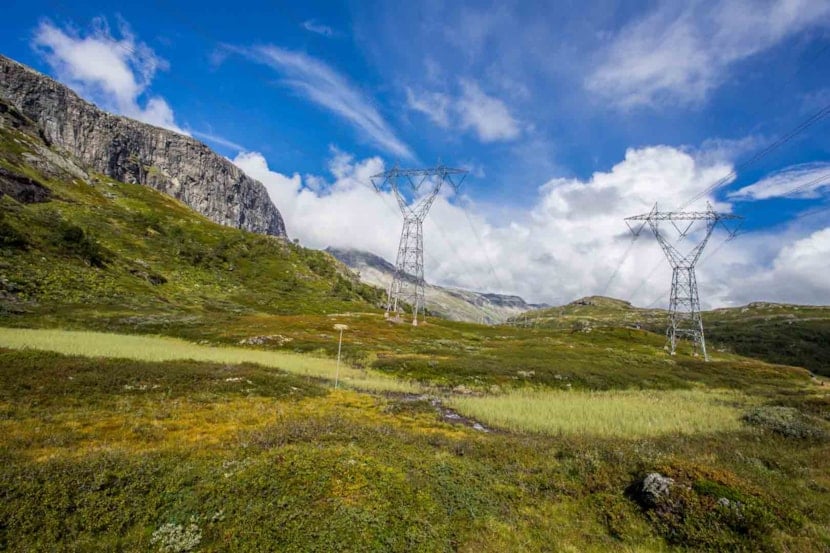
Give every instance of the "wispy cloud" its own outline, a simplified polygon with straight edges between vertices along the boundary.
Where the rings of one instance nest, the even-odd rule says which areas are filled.
[[[237,143],[222,137],[211,133],[191,130],[191,134],[195,137],[210,143],[220,145],[237,151],[238,152],[243,152],[247,150],[245,147]]]
[[[775,173],[751,185],[742,188],[730,194],[730,198],[738,200],[762,200],[772,198],[819,198],[823,190],[830,190],[830,163],[824,162],[817,162],[792,166]]]
[[[410,88],[406,87],[407,107],[412,110],[425,114],[432,122],[440,127],[445,128],[449,127],[449,113],[451,100],[448,95],[438,92],[428,92],[416,93]]]
[[[482,142],[508,141],[517,138],[521,133],[521,128],[519,123],[502,100],[486,94],[475,81],[465,79],[460,81],[461,94],[455,97],[439,92],[424,92],[416,93],[410,88],[406,88],[407,106],[411,110],[423,113],[436,125],[443,128],[455,126],[462,130],[473,131]]]
[[[169,65],[148,46],[137,39],[126,22],[119,19],[118,32],[120,39],[113,35],[105,18],[95,18],[86,33],[67,28],[62,28],[47,20],[42,21],[35,30],[31,46],[42,55],[55,72],[58,79],[68,84],[85,97],[99,104],[105,109],[155,125],[185,134],[189,134],[175,123],[173,111],[165,99],[158,96],[147,97],[147,91],[157,71],[167,69]]]
[[[302,23],[302,27],[308,31],[316,34],[331,38],[337,36],[337,34],[332,27],[320,23],[313,19],[311,19]]]
[[[398,138],[393,130],[367,96],[344,76],[325,63],[304,53],[292,51],[273,46],[262,46],[249,49],[231,48],[230,49],[260,63],[267,65],[275,70],[283,76],[283,83],[308,100],[335,114],[350,124],[365,138],[388,153],[409,160],[415,159],[415,155],[408,145]]]
[[[599,66],[587,77],[586,87],[617,105],[624,108],[642,105],[699,103],[726,78],[728,68],[737,62],[774,46],[787,38],[815,26],[826,25],[830,22],[830,3],[825,0],[774,0],[762,6],[749,0],[718,0],[712,3],[665,3],[649,14],[621,29],[601,53]]]

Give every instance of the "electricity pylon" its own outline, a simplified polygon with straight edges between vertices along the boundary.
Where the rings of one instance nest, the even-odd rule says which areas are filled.
[[[730,230],[724,221],[742,220],[740,216],[714,211],[711,205],[707,203],[707,210],[702,212],[659,212],[656,204],[649,213],[626,218],[626,223],[634,235],[638,236],[647,223],[664,252],[673,270],[670,299],[668,327],[666,333],[671,355],[675,355],[678,339],[685,337],[692,341],[694,354],[701,353],[708,362],[695,270],[695,266],[699,259],[715,228],[720,224],[729,232],[729,239],[733,239],[738,229]],[[678,234],[678,241],[693,235],[699,239],[685,254],[673,244],[660,227],[660,223],[668,221]],[[632,221],[643,221],[639,226],[632,226]],[[696,224],[703,221],[703,225]]]
[[[440,164],[434,168],[422,169],[403,169],[396,167],[371,177],[372,182],[378,193],[390,188],[396,197],[404,219],[393,279],[388,290],[386,318],[400,319],[404,311],[403,304],[408,303],[412,309],[412,324],[417,326],[419,313],[424,314],[425,294],[423,259],[423,222],[430,208],[443,185],[447,183],[457,190],[467,172],[465,170],[449,168]]]

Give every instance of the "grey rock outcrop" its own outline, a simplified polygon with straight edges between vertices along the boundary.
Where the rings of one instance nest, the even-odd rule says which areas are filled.
[[[246,175],[232,163],[193,138],[171,131],[105,112],[81,98],[67,87],[42,74],[0,55],[0,97],[38,124],[43,139],[52,146],[74,157],[84,166],[118,180],[150,186],[177,199],[217,223],[263,234],[287,236],[283,220],[262,184]]]
[[[658,505],[662,498],[668,495],[675,482],[672,478],[666,477],[658,473],[649,473],[643,480],[641,485],[640,494],[641,503],[647,506],[654,506]]]

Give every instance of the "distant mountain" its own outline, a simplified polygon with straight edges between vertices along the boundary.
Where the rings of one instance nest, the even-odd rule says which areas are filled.
[[[61,154],[72,158],[83,169],[77,176],[84,181],[90,181],[84,176],[86,171],[98,172],[121,182],[146,185],[175,198],[216,223],[262,234],[285,236],[286,230],[282,217],[271,201],[264,186],[246,175],[232,163],[195,139],[178,133],[105,112],[81,98],[67,87],[48,77],[10,59],[0,55],[0,100],[17,110],[37,125],[39,134],[46,145]]]
[[[528,304],[520,296],[478,292],[455,288],[427,284],[425,288],[426,308],[436,315],[452,320],[475,322],[487,324],[495,324],[504,322],[511,317],[532,309],[548,307],[542,304]],[[369,252],[352,249],[329,248],[325,250],[360,275],[361,282],[388,289],[394,275],[395,268],[393,264],[381,257]]]
[[[745,356],[758,358],[771,362],[800,366],[830,377],[830,307],[755,302],[741,307],[716,309],[702,313],[707,344],[712,348],[730,351]],[[667,310],[638,308],[626,301],[600,296],[589,296],[561,306],[529,311],[510,319],[512,324],[576,330],[606,327],[639,327],[659,333],[665,332],[668,315]]]

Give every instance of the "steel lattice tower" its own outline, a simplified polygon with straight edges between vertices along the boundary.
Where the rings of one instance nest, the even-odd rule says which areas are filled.
[[[457,189],[468,171],[450,168],[440,164],[434,168],[422,169],[403,169],[395,167],[390,170],[370,177],[375,188],[379,193],[388,188],[394,193],[404,218],[399,247],[396,259],[394,276],[389,288],[386,309],[386,317],[400,318],[404,311],[403,303],[408,303],[412,310],[412,324],[417,326],[419,313],[424,314],[425,292],[423,253],[423,222],[444,182]]]
[[[634,234],[638,236],[647,223],[665,254],[673,270],[669,309],[669,319],[666,333],[671,355],[675,354],[678,340],[685,337],[692,341],[694,353],[701,353],[708,362],[695,270],[695,266],[699,259],[715,228],[720,224],[729,232],[729,239],[734,238],[736,230],[729,230],[726,226],[725,221],[744,219],[737,215],[715,212],[709,203],[706,212],[659,212],[656,204],[651,212],[627,218],[626,223]],[[698,241],[685,255],[671,242],[660,227],[660,223],[668,221],[677,232],[679,240],[687,237],[692,233],[698,236]],[[631,226],[634,221],[643,222],[637,227]],[[697,222],[704,222],[701,227]]]

